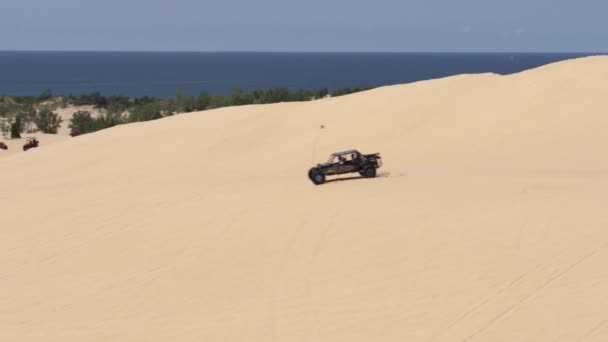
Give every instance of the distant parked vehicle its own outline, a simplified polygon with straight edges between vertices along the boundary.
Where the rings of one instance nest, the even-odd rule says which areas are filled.
[[[308,178],[316,185],[324,184],[326,180],[326,176],[338,175],[357,172],[362,176],[368,178],[376,177],[376,170],[381,167],[382,163],[381,158],[379,153],[369,154],[362,154],[356,150],[350,150],[346,151],[333,153],[327,162],[322,164],[318,164],[310,169],[308,173]]]
[[[23,151],[26,151],[32,148],[37,148],[39,145],[39,141],[34,137],[30,138],[29,137],[26,141],[26,144],[23,145]]]
[[[0,149],[8,150],[8,146],[3,142],[0,142]]]

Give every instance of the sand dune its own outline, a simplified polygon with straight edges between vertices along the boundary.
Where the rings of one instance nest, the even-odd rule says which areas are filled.
[[[113,128],[1,159],[0,341],[534,341],[608,341],[608,216],[605,209],[608,192],[608,103],[606,99],[608,57],[596,57],[564,62],[511,76],[469,75],[372,90],[358,94],[312,102],[226,108]],[[315,187],[305,176],[308,168],[334,151],[349,148],[382,153],[384,164],[380,178],[339,181]]]

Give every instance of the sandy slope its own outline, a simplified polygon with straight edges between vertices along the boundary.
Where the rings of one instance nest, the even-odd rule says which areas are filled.
[[[608,104],[606,97],[608,58],[597,57],[560,63],[512,76],[470,75],[382,89],[321,101],[223,109],[122,126],[1,159],[0,341],[569,341],[607,341],[608,337],[608,218],[605,207],[608,194]],[[349,148],[382,153],[385,165],[380,178],[332,182],[316,188],[305,176],[310,163],[325,160],[331,151]]]

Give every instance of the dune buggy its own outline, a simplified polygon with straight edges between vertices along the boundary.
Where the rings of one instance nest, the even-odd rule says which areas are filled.
[[[356,150],[350,150],[346,151],[333,153],[327,162],[318,164],[310,169],[308,173],[308,177],[316,186],[325,183],[327,176],[340,175],[350,173],[358,173],[362,176],[368,178],[376,177],[377,172],[376,170],[382,166],[381,158],[379,153],[367,154],[362,154]]]
[[[37,148],[39,145],[39,141],[34,137],[26,139],[26,142],[23,146],[23,151],[26,151],[32,148]]]

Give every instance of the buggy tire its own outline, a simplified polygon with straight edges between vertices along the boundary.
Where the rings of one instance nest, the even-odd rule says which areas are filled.
[[[324,174],[316,172],[312,171],[314,172],[310,172],[309,177],[311,180],[315,185],[320,185],[324,183],[325,183],[326,179]]]
[[[313,178],[314,173],[315,175],[316,170],[315,168],[311,168],[308,172],[308,177],[312,182]]]
[[[363,177],[368,178],[372,178],[376,177],[376,169],[373,167],[367,167],[360,172]]]

